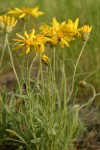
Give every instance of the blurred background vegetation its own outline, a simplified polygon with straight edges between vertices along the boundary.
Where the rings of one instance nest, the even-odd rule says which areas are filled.
[[[99,14],[100,8],[100,1],[98,0],[12,0],[3,0],[5,1],[0,1],[0,13],[1,15],[6,12],[9,8],[17,7],[21,8],[26,6],[33,7],[37,5],[41,6],[40,7],[40,10],[44,12],[45,14],[37,19],[38,20],[34,20],[38,26],[42,23],[44,22],[46,23],[50,23],[53,17],[55,16],[59,22],[63,21],[67,21],[69,18],[73,20],[74,21],[78,16],[80,20],[79,26],[86,24],[88,24],[92,26],[92,32],[90,36],[90,38],[86,46],[82,56],[79,64],[77,73],[81,75],[78,77],[78,81],[86,79],[86,81],[90,83],[95,87],[97,93],[98,92],[100,91],[100,41],[99,43],[100,37],[100,12]],[[66,48],[66,71],[69,78],[72,74],[73,70],[73,66],[71,62],[67,60],[69,59],[73,60],[74,64],[76,62],[78,55],[83,43],[80,39],[70,43],[70,48]],[[15,29],[14,33],[15,32],[21,31],[22,29],[20,26],[19,29]],[[63,50],[58,51],[60,57],[61,55],[61,51]],[[86,91],[85,93],[87,97],[89,93]],[[2,42],[2,37],[0,37],[0,42]],[[7,59],[7,57],[4,58]]]

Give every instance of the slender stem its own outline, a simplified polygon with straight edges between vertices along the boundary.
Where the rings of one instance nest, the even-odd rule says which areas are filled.
[[[28,96],[29,101],[30,99],[30,95],[29,91],[30,89],[30,85],[29,74],[28,70],[29,72],[29,53],[26,58],[26,71],[25,69],[26,73],[26,77],[25,75],[26,81],[25,80],[27,94]]]
[[[50,62],[50,67],[48,69],[47,67],[48,77],[48,81],[47,79],[48,83],[47,81],[48,85],[48,87],[49,95],[51,90],[50,89],[51,78],[50,73],[51,69],[51,64]]]
[[[67,100],[66,95],[66,79],[65,66],[65,50],[64,48],[63,55],[63,65],[62,72],[63,78],[63,82],[64,90],[63,88],[64,96],[64,105],[66,109],[66,101],[67,103],[66,98]]]
[[[82,48],[80,52],[77,60],[75,66],[72,80],[72,84],[69,98],[69,100],[71,96],[72,96],[74,88],[74,82],[75,84],[74,80],[75,82],[75,77],[78,65],[82,54],[84,49],[87,42],[88,41],[84,41]]]
[[[87,83],[85,84],[90,87],[92,89],[93,93],[93,98],[95,98],[96,94],[97,96],[95,89],[91,84]]]
[[[36,55],[33,59],[29,68],[29,81],[30,79],[31,73],[33,65],[37,57]]]
[[[4,44],[1,56],[0,63],[0,69],[2,64],[2,63],[4,55],[4,54],[6,47],[6,43],[8,35],[7,32],[5,36]]]
[[[7,44],[10,57],[11,64],[14,72],[15,76],[16,77],[19,88],[20,94],[22,94],[22,92],[19,79],[16,71],[15,68],[12,55],[9,44],[8,39],[7,37],[7,42],[6,40]]]
[[[55,77],[56,71],[56,67],[55,69],[56,65],[56,59],[55,61],[56,57],[55,51],[56,53],[55,49],[56,50],[54,46],[53,51],[53,70],[51,70],[52,72],[51,71],[52,79],[52,89],[53,89],[52,93],[51,106],[51,110],[53,111],[55,106],[56,100],[56,93],[57,89]]]
[[[55,64],[56,66],[55,57],[55,48],[54,46],[53,53],[53,71],[54,83],[55,81]]]
[[[25,74],[26,76],[25,71],[25,63],[26,59],[25,58],[27,57],[23,57],[22,60],[21,71],[21,75],[22,79],[25,79]]]
[[[30,67],[29,66],[27,73],[28,71],[28,76],[27,76],[29,87],[30,89],[31,77],[31,73],[34,62],[36,60],[36,56],[35,56],[32,61]]]
[[[40,67],[38,70],[37,78],[36,81],[37,79],[36,83],[38,86],[38,83],[40,75]]]
[[[29,72],[28,73],[29,69],[29,54],[28,53],[27,58],[26,71],[26,77],[28,80],[28,76]]]
[[[44,80],[42,67],[41,57],[41,53],[40,55],[40,71],[41,75],[42,85],[43,95],[44,97]]]

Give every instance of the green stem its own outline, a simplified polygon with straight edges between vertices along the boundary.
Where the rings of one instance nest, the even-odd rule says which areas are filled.
[[[64,90],[63,88],[64,96],[64,105],[66,109],[66,103],[67,101],[66,98],[67,100],[66,95],[66,89],[67,91],[66,86],[66,79],[65,66],[65,50],[64,48],[63,55],[63,65],[62,72],[63,80],[63,84]]]
[[[51,110],[53,111],[55,107],[56,99],[57,93],[57,89],[55,77],[56,71],[55,66],[56,68],[56,59],[55,61],[56,57],[55,51],[56,53],[55,49],[56,50],[54,46],[53,51],[53,69],[51,71],[52,79],[51,77],[52,81],[52,90],[53,88],[52,92],[51,103]]]
[[[7,44],[10,57],[11,64],[14,72],[15,76],[16,77],[19,88],[20,94],[22,94],[22,92],[19,79],[16,71],[15,68],[12,55],[9,44],[8,39],[8,37],[6,41]]]
[[[30,80],[32,68],[35,61],[37,57],[36,55],[33,59],[29,69],[29,80]]]
[[[29,88],[31,87],[31,83],[30,85],[31,81],[31,73],[33,65],[36,59],[36,56],[35,56],[32,61],[30,67],[28,67],[27,74],[27,76]]]
[[[78,65],[82,54],[84,49],[87,42],[88,41],[84,41],[82,48],[80,52],[77,60],[75,66],[72,80],[72,84],[69,98],[70,99],[73,93],[75,81],[75,77]]]
[[[40,71],[41,75],[42,85],[43,95],[44,97],[44,80],[42,67],[41,57],[41,53],[40,55]]]
[[[55,81],[55,64],[56,66],[55,57],[55,48],[54,46],[53,53],[53,71],[54,83]]]
[[[25,74],[26,76],[25,71],[25,61],[26,61],[25,57],[26,59],[25,55],[22,59],[21,72],[21,76],[24,81],[25,78]]]
[[[6,43],[8,35],[7,32],[5,36],[4,44],[1,56],[0,63],[0,69],[2,64],[2,63],[4,55],[4,54],[6,47]]]
[[[28,73],[29,69],[29,54],[28,53],[27,58],[26,71],[26,77],[28,80],[28,76],[29,72]]]
[[[51,76],[52,78],[51,73],[52,75],[51,66],[51,62],[50,65],[47,69],[48,75],[48,81],[47,79],[48,83],[47,81],[48,85],[47,88],[48,86],[48,92],[49,90],[48,94],[50,95],[51,91],[51,85],[50,87],[51,83]]]
[[[36,81],[37,79],[36,84],[37,86],[39,82],[38,83],[40,75],[40,68],[38,70],[37,78]]]

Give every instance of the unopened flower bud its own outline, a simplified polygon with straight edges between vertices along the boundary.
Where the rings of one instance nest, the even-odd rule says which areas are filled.
[[[44,55],[42,55],[41,60],[45,65],[49,66],[50,62],[48,56],[47,57],[44,53]]]
[[[6,16],[8,15],[3,15],[1,16],[0,17],[0,29],[6,32],[6,33],[10,33],[17,23],[17,19],[16,21],[14,17]]]
[[[5,30],[8,34],[9,33],[13,30],[13,27],[8,25],[8,27],[7,25]]]
[[[93,28],[88,25],[84,25],[83,27],[79,29],[79,34],[82,38],[83,41],[88,41],[90,33],[92,29]]]
[[[87,83],[85,82],[87,81],[81,80],[79,83],[80,86],[85,87],[86,87]]]

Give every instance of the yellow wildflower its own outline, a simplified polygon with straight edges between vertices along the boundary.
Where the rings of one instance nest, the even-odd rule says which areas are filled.
[[[35,35],[35,31],[34,28],[30,34],[28,34],[26,30],[24,33],[24,36],[19,35],[21,34],[16,33],[16,35],[20,38],[18,39],[12,39],[19,44],[18,45],[16,48],[17,49],[22,49],[22,54],[25,52],[27,55],[31,50],[31,49],[33,46],[33,39],[37,37]]]
[[[47,42],[51,43],[52,45],[56,45],[58,42],[58,37],[54,34],[53,29],[53,27],[51,26],[49,26],[45,24],[43,24],[40,28],[41,34],[48,38]]]
[[[43,56],[42,54],[41,60],[44,64],[48,66],[50,62],[48,56],[44,54]]]
[[[62,48],[64,47],[65,44],[68,48],[69,46],[70,37],[69,37],[67,32],[66,31],[66,22],[62,22],[61,24],[57,22],[56,18],[53,18],[53,24],[52,22],[53,28],[54,36],[55,34],[58,39],[58,41]]]
[[[12,15],[19,18],[20,19],[24,18],[25,19],[31,16],[38,18],[37,17],[44,14],[42,11],[39,11],[39,6],[35,6],[37,7],[31,8],[27,7],[20,9],[16,7],[14,9],[10,9],[8,12],[8,14]]]
[[[30,34],[28,34],[26,30],[24,33],[24,37],[16,33],[17,35],[20,39],[12,39],[18,43],[18,47],[17,45],[16,49],[22,49],[23,52],[21,53],[25,52],[27,55],[31,50],[32,49],[35,53],[44,52],[45,48],[45,44],[48,39],[49,38],[47,38],[40,34],[36,34],[35,36],[35,31],[34,28]]]
[[[77,18],[74,23],[71,19],[69,19],[67,24],[66,25],[66,31],[71,40],[75,39],[75,38],[78,34],[78,27],[79,19],[80,18]]]
[[[52,33],[52,27],[46,24],[42,24],[40,27],[40,30],[42,34],[48,37],[51,37]]]
[[[71,19],[69,19],[67,24],[65,24],[65,22],[62,23],[60,28],[61,28],[59,32],[60,32],[61,41],[60,42],[61,46],[64,47],[64,45],[68,46],[69,48],[69,42],[73,40],[75,40],[75,39],[78,34],[78,28],[77,30],[78,27],[79,19],[78,17],[75,21],[74,23]]]
[[[45,48],[45,44],[48,40],[48,38],[41,34],[37,34],[36,37],[33,42],[34,47],[34,51],[37,53],[40,52],[44,52]]]
[[[83,27],[78,30],[81,31],[84,33],[90,33],[92,29],[93,28],[88,25],[84,25]]]
[[[72,20],[68,20],[68,24],[67,25],[65,21],[61,23],[58,22],[55,17],[54,17],[52,21],[52,25],[51,26],[45,25],[45,24],[40,27],[41,33],[45,36],[49,38],[49,39],[48,43],[49,42],[53,45],[55,45],[59,43],[63,49],[64,45],[67,45],[65,46],[69,47],[69,43],[70,41],[75,39],[75,38],[78,34],[78,28],[77,30],[79,20],[78,18],[74,21],[76,22],[72,22]]]
[[[83,41],[87,41],[89,38],[90,33],[92,29],[92,26],[86,25],[85,25],[78,30],[79,32],[80,37],[81,36]]]
[[[16,21],[14,17],[11,17],[6,15],[2,15],[4,16],[0,16],[0,29],[4,30],[5,32],[10,33],[13,29],[17,23],[17,19]]]

